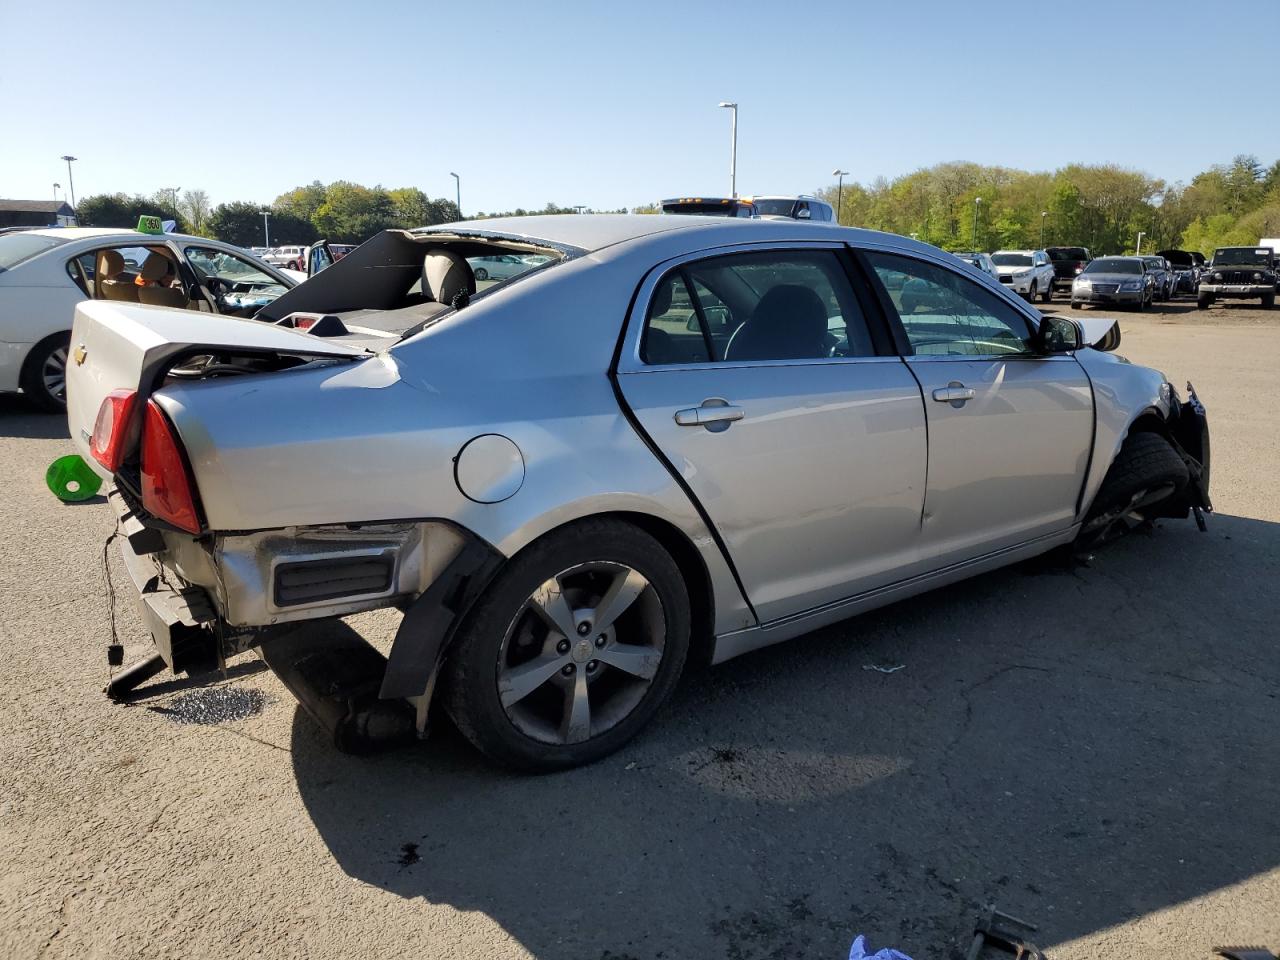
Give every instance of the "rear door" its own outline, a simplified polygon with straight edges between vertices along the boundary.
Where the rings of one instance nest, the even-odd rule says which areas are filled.
[[[927,448],[923,403],[917,384],[893,348],[864,280],[861,291],[838,244],[756,248],[749,252],[703,256],[658,267],[641,286],[618,365],[619,387],[644,431],[686,483],[724,541],[758,616],[766,622],[854,595],[901,578],[918,560]]]
[[[1073,523],[1093,437],[1092,389],[1086,374],[1072,355],[1039,355],[1033,348],[1032,319],[992,290],[948,267],[891,253],[869,250],[864,253],[871,273],[885,281],[879,291],[886,309],[900,321],[906,362],[922,389],[929,431],[929,464],[921,543],[934,567],[945,566],[1066,529]],[[930,292],[904,300],[902,290]],[[899,275],[911,278],[895,290]]]

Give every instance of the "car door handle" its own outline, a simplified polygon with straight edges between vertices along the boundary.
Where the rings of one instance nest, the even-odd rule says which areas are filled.
[[[726,427],[731,423],[743,419],[745,411],[740,407],[732,405],[722,398],[709,398],[697,407],[687,408],[676,411],[674,418],[677,425],[684,426],[706,426],[714,424],[720,424]]]
[[[954,407],[962,407],[966,401],[973,399],[976,395],[976,389],[966,387],[962,382],[953,381],[946,387],[933,389],[932,396],[935,401],[951,403]]]

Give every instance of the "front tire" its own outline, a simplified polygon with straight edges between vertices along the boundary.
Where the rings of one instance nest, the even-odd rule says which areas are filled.
[[[1208,308],[1214,301],[1214,296],[1207,294],[1199,294],[1197,301],[1197,308],[1202,310]]]
[[[70,340],[70,332],[64,332],[47,337],[33,346],[24,363],[20,376],[20,387],[30,403],[42,410],[55,413],[66,411],[66,371]]]
[[[1043,303],[1050,303],[1052,300],[1053,291],[1052,282],[1044,291],[1041,298]]]
[[[1035,301],[1037,297],[1037,283],[1033,280],[1032,282],[1027,295],[1027,300],[1030,304]]]
[[[1108,470],[1078,535],[1077,546],[1087,548],[1100,545],[1121,536],[1133,527],[1155,516],[1154,507],[1183,492],[1189,482],[1189,472],[1186,463],[1165,438],[1156,433],[1138,432],[1128,437]]]
[[[1264,295],[1261,302],[1264,309],[1272,309],[1275,304],[1275,293],[1268,295]]]
[[[583,520],[545,536],[510,561],[468,615],[446,668],[444,704],[459,729],[484,755],[503,765],[530,772],[546,772],[588,764],[618,750],[646,725],[674,690],[683,669],[690,643],[691,613],[685,582],[672,558],[653,536],[618,519]]]
[[[486,281],[488,278],[488,274],[486,268],[477,268],[474,272],[474,276],[477,281]]]

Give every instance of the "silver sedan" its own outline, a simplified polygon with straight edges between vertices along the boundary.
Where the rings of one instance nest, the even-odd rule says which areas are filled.
[[[340,746],[355,750],[422,733],[437,697],[468,739],[495,761],[543,771],[590,762],[619,748],[654,716],[690,660],[715,663],[923,591],[1061,547],[1099,543],[1148,518],[1208,510],[1208,431],[1198,400],[1183,401],[1161,374],[1115,357],[1120,332],[1111,319],[1043,317],[1000,285],[933,247],[896,236],[801,222],[692,217],[566,216],[484,221],[385,233],[264,308],[255,322],[97,301],[77,307],[68,390],[71,436],[113,488],[124,550],[158,653],[112,681],[117,697],[164,666],[194,672],[255,647]],[[389,657],[325,622],[378,606],[405,611]],[[503,254],[525,258],[531,269],[478,291],[475,264]]]

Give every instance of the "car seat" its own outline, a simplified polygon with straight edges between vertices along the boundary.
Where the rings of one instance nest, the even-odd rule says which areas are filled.
[[[758,302],[752,316],[734,332],[725,350],[725,359],[732,361],[800,359],[827,357],[829,352],[827,308],[817,293],[806,286],[795,284],[781,284],[774,287]]]
[[[437,248],[428,252],[424,257],[422,276],[422,292],[427,298],[441,304],[458,307],[462,303],[455,303],[459,296],[470,297],[478,290],[472,268],[463,257],[453,251]]]
[[[95,270],[95,279],[97,290],[96,298],[116,301],[139,302],[138,289],[131,278],[124,280],[118,279],[125,271],[125,262],[121,253],[113,248],[98,252]]]
[[[188,304],[188,298],[181,288],[173,288],[164,283],[165,278],[173,271],[173,263],[167,256],[153,252],[148,255],[141,268],[140,277],[147,285],[137,287],[137,297],[140,303],[167,307],[186,308]]]

